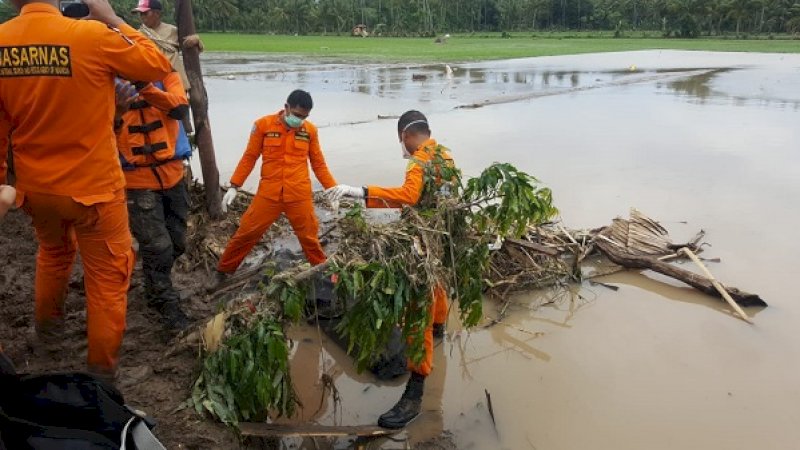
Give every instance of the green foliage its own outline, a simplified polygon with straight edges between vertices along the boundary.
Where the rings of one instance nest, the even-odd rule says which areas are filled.
[[[433,44],[430,39],[404,38],[359,39],[342,36],[281,36],[204,33],[202,37],[207,51],[228,52],[263,52],[279,54],[298,54],[306,57],[325,58],[345,58],[349,60],[384,61],[409,61],[447,63],[466,61],[605,52],[634,51],[652,49],[663,49],[781,53],[800,53],[800,44],[786,36],[776,36],[775,40],[755,40],[692,39],[634,38],[612,39],[611,35],[598,37],[584,33],[569,35],[565,33],[553,33],[531,39],[529,35],[520,35],[512,39],[501,39],[497,37],[463,36],[452,36],[446,45]],[[800,16],[797,24],[800,31]]]
[[[277,299],[282,306],[284,316],[294,322],[298,322],[301,318],[307,297],[308,286],[304,283],[299,283],[295,281],[290,277],[273,277],[270,283],[266,288],[266,293],[270,298]]]
[[[384,351],[394,330],[399,328],[406,343],[407,356],[417,364],[424,359],[424,331],[432,323],[431,310],[434,289],[443,289],[457,302],[462,322],[467,328],[477,325],[482,318],[484,279],[489,263],[488,243],[498,236],[519,235],[529,226],[547,221],[556,213],[549,190],[538,186],[536,179],[508,164],[494,164],[464,185],[461,175],[443,147],[436,147],[430,161],[416,160],[422,167],[424,183],[419,205],[404,208],[399,221],[388,224],[370,223],[365,220],[361,206],[353,207],[338,224],[342,234],[326,275],[336,274],[335,292],[347,309],[336,330],[348,341],[348,352],[354,357],[358,370],[363,370]],[[266,297],[257,306],[247,303],[229,316],[229,330],[221,348],[205,357],[201,374],[194,386],[192,401],[198,412],[206,411],[223,422],[234,425],[243,420],[258,421],[266,419],[269,411],[291,415],[295,400],[288,371],[288,349],[280,324],[272,319],[265,306],[277,303],[283,320],[298,321],[302,316],[311,278],[296,276],[306,265],[272,276],[270,284],[264,290]]]
[[[423,162],[413,158],[411,160],[423,167],[423,189],[416,207],[423,210],[439,207],[441,202],[446,199],[457,198],[461,192],[461,172],[453,163],[452,159],[448,159],[447,149],[439,144],[435,149],[431,149],[433,153],[431,160],[427,162]]]
[[[297,401],[291,382],[288,358],[289,352],[281,324],[267,315],[263,315],[246,308],[229,318],[233,331],[218,350],[207,355],[203,360],[200,375],[194,384],[190,401],[199,414],[207,413],[226,424],[236,426],[242,421],[263,421],[267,419],[270,411],[274,411],[279,415],[292,415]]]
[[[461,321],[465,327],[472,327],[477,325],[482,317],[482,306],[484,285],[483,278],[489,259],[489,249],[487,245],[454,246],[454,261],[453,268],[459,309]]]
[[[455,6],[447,0],[427,0],[423,2],[408,2],[401,0],[269,0],[193,0],[198,29],[208,30],[287,34],[330,33],[349,35],[352,27],[360,23],[366,24],[372,36],[426,37],[455,32],[489,32],[506,39],[514,38],[514,31],[550,32],[572,30],[608,30],[621,37],[629,31],[669,29],[671,35],[697,37],[703,31],[720,35],[724,32],[746,33],[790,32],[791,16],[787,12],[795,2],[788,0],[472,0],[460,0]],[[115,0],[126,12],[131,3]],[[167,1],[164,6],[169,9],[172,2]],[[170,11],[165,11],[165,17],[170,18]]]
[[[702,10],[702,2],[698,0],[668,0],[666,4],[666,20],[669,26],[665,31],[667,35],[673,34],[678,37],[689,38],[695,38],[700,32],[700,22],[699,18]]]
[[[4,22],[16,16],[17,12],[13,6],[8,1],[0,2],[0,23]]]
[[[418,363],[424,358],[424,331],[431,319],[429,308],[431,303],[429,289],[424,283],[416,283],[409,277],[406,268],[393,261],[384,264],[374,263],[352,262],[344,265],[334,264],[331,269],[338,277],[336,291],[339,298],[354,299],[336,330],[348,341],[348,351],[354,358],[359,371],[364,370],[385,347],[395,327],[401,325],[403,335],[411,338],[407,351],[409,358]]]
[[[362,233],[367,231],[367,225],[366,221],[363,216],[364,209],[361,203],[356,203],[351,209],[346,212],[345,218],[355,230],[357,230]]]
[[[356,359],[359,370],[363,370],[384,348],[394,328],[401,327],[403,336],[408,340],[407,354],[414,362],[423,359],[423,332],[431,321],[430,310],[433,289],[438,286],[444,289],[457,301],[462,322],[467,327],[475,326],[481,321],[485,271],[489,261],[488,241],[494,241],[494,236],[521,235],[529,225],[544,223],[556,214],[549,189],[538,187],[536,179],[508,164],[493,164],[478,177],[463,184],[460,171],[454,166],[444,148],[429,149],[433,154],[429,161],[412,160],[423,167],[424,186],[418,204],[404,210],[400,221],[389,226],[366,224],[359,209],[351,212],[340,224],[344,234],[331,269],[339,278],[336,287],[338,298],[347,300],[349,306],[337,330],[348,340],[348,350]]]
[[[223,0],[192,0],[196,27],[201,31],[242,32],[265,34],[304,35],[308,34],[345,35],[350,43],[374,40],[348,37],[355,24],[366,24],[371,36],[422,37],[430,49],[417,45],[410,48],[409,56],[439,50],[446,56],[456,46],[453,39],[445,45],[434,46],[430,37],[447,33],[491,33],[506,45],[497,45],[495,51],[484,51],[479,55],[450,57],[447,61],[486,58],[506,58],[541,54],[542,50],[534,46],[524,53],[507,42],[520,32],[546,34],[559,39],[580,34],[598,35],[601,30],[611,31],[619,37],[630,31],[661,31],[673,36],[695,37],[704,31],[718,36],[734,32],[737,37],[746,35],[797,32],[798,19],[791,10],[796,2],[789,0],[478,0],[460,0],[454,4],[448,0],[405,1],[401,0]],[[129,11],[135,4],[135,0],[110,0],[116,12],[134,26],[138,26],[138,17]],[[163,19],[174,24],[174,1],[163,1]],[[16,13],[7,2],[0,2],[0,23]],[[300,51],[295,45],[277,46],[277,51],[296,53]],[[379,45],[369,55],[383,55],[386,51]],[[646,48],[659,48],[665,45],[650,42]],[[580,50],[560,53],[585,53],[590,50]],[[554,49],[543,49],[548,54],[557,54]],[[220,50],[248,50],[244,48],[225,48]],[[316,52],[327,43],[314,46]],[[272,51],[268,47],[251,51]],[[208,50],[218,48],[212,42]],[[708,50],[718,50],[714,44]],[[784,51],[796,51],[787,46]],[[775,51],[766,46],[764,51]]]
[[[483,278],[489,262],[489,250],[486,244],[494,236],[519,236],[525,233],[529,226],[541,224],[553,218],[559,212],[552,204],[552,193],[548,188],[538,187],[538,180],[509,164],[495,163],[483,171],[480,176],[469,180],[460,199],[461,205],[467,205],[466,209],[452,210],[448,218],[451,240],[451,256],[445,260],[453,272],[462,323],[468,327],[477,325],[482,316],[482,295],[484,287]]]
[[[496,163],[483,171],[481,175],[468,181],[464,194],[464,202],[475,207],[470,217],[478,232],[484,234],[521,236],[526,230],[528,226],[544,223],[559,213],[552,205],[552,195],[550,189],[536,187],[538,180],[508,164]]]

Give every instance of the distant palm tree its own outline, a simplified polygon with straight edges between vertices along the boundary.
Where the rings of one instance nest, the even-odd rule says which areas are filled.
[[[290,20],[289,16],[283,8],[275,6],[270,11],[270,28],[275,31],[286,32],[288,29],[288,25]]]
[[[227,25],[230,21],[239,11],[238,7],[234,0],[207,0],[209,10],[213,13],[210,14],[213,18],[221,23],[222,31],[226,31]]]
[[[4,22],[16,16],[17,14],[16,10],[6,1],[2,1],[4,2],[0,2],[0,23]]]
[[[727,5],[728,9],[728,17],[734,19],[736,22],[736,36],[740,38],[741,22],[751,16],[754,11],[755,2],[752,0],[730,0]]]
[[[788,13],[789,18],[786,23],[785,27],[787,32],[795,34],[800,32],[800,3],[795,3],[789,8]]]

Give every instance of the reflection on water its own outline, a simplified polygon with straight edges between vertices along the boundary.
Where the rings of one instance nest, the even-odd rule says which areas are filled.
[[[704,73],[669,82],[665,85],[675,94],[688,98],[692,103],[704,104],[710,101],[721,103],[727,102],[733,105],[740,106],[753,103],[763,107],[776,107],[780,108],[789,107],[800,110],[800,100],[788,100],[784,98],[771,98],[760,89],[748,95],[732,94],[715,87],[713,82],[717,78],[738,69],[726,68],[709,70]],[[656,88],[662,88],[664,84],[658,83]]]
[[[352,92],[391,99],[414,98],[419,101],[451,100],[453,107],[502,103],[582,90],[655,81],[658,89],[667,88],[671,93],[700,104],[710,101],[728,101],[737,106],[753,101],[763,106],[772,106],[800,108],[800,99],[771,98],[762,92],[734,93],[712,86],[714,80],[727,73],[734,71],[748,72],[749,68],[736,65],[721,67],[697,66],[661,67],[655,66],[651,68],[632,66],[622,69],[586,70],[561,70],[529,64],[520,64],[515,67],[493,67],[491,63],[471,64],[451,64],[452,72],[448,73],[446,64],[407,65],[366,63],[354,65],[338,63],[315,64],[304,61],[281,63],[259,56],[237,57],[214,55],[206,58],[205,66],[206,76],[250,81],[261,80],[272,81],[301,86]]]
[[[668,87],[677,93],[695,97],[701,100],[701,103],[713,93],[709,82],[719,73],[731,69],[715,69],[702,74],[689,77],[684,79],[672,81],[668,83]]]

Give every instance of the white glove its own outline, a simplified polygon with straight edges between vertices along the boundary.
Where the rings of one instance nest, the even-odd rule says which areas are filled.
[[[501,249],[503,244],[503,239],[498,235],[497,234],[496,239],[493,243],[491,243],[487,244],[489,250],[492,251],[496,251]]]
[[[339,184],[325,191],[329,197],[332,202],[339,201],[343,197],[349,197],[357,199],[361,199],[364,198],[364,192],[363,188],[359,187],[349,186],[350,185]]]
[[[223,212],[227,212],[228,208],[233,202],[237,194],[238,190],[234,187],[230,187],[227,191],[222,200],[222,205],[221,205]]]

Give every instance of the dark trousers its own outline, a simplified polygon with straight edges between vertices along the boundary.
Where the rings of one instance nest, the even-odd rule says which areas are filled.
[[[158,307],[170,302],[178,302],[179,296],[171,282],[171,271],[175,261],[185,250],[187,217],[189,212],[189,197],[185,182],[183,180],[173,187],[165,190],[137,190],[132,189],[127,191],[130,226],[133,235],[139,243],[139,254],[142,259],[142,265],[145,282],[145,295],[149,306]]]

